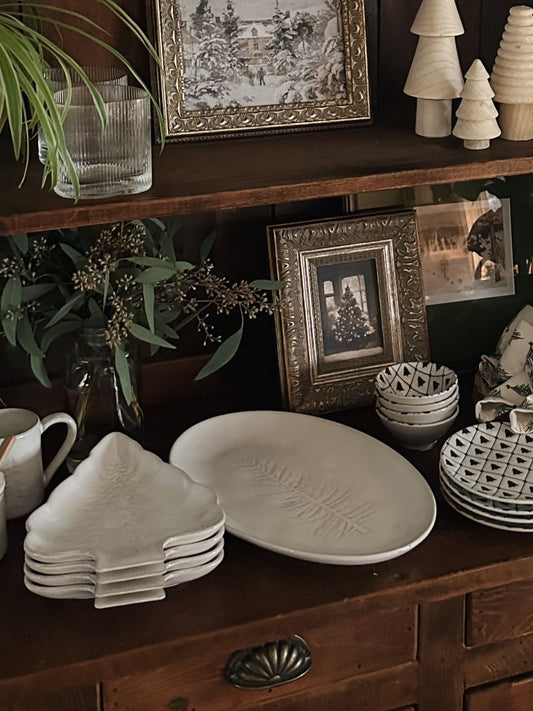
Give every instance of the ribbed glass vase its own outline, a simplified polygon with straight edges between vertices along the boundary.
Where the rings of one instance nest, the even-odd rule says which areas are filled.
[[[152,161],[151,122],[149,94],[139,87],[117,85],[98,85],[98,91],[101,96],[106,116],[105,127],[87,87],[74,87],[71,91],[63,90],[55,93],[56,106],[65,114],[63,126],[66,144],[79,180],[79,198],[103,198],[115,195],[139,193],[150,188],[152,183]],[[54,191],[63,197],[74,198],[76,194],[65,165],[60,160],[58,178]]]

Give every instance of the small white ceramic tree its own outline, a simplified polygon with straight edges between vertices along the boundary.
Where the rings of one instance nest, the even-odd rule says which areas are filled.
[[[464,140],[464,148],[473,149],[484,149],[490,147],[490,140],[500,135],[501,131],[496,119],[498,112],[492,99],[494,93],[489,83],[489,75],[480,59],[475,59],[465,75],[465,83],[461,93],[461,102],[456,112],[457,121],[453,130],[453,135]]]
[[[459,96],[463,86],[463,78],[456,47],[455,37],[462,34],[464,29],[454,0],[423,0],[410,31],[419,36],[416,50],[404,88],[404,93],[417,98],[417,106],[415,132],[419,135],[429,137],[440,137],[450,135],[452,126],[452,99]]]
[[[503,138],[510,140],[529,140],[533,138],[533,8],[523,5],[511,7],[494,64],[490,81],[495,94],[495,99],[500,105],[500,122]]]

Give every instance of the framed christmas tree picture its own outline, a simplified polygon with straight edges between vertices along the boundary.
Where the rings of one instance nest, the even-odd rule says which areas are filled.
[[[376,1],[368,0],[369,8],[365,12],[365,0],[207,0],[150,0],[153,39],[161,62],[154,74],[155,88],[163,110],[165,140],[214,138],[331,125],[347,122],[370,120],[369,62],[374,69],[375,41],[370,43],[371,58],[367,43],[367,26],[375,36]]]
[[[424,297],[415,215],[414,210],[268,227],[272,274],[285,282],[282,307],[276,317],[277,344],[284,406],[292,410],[311,414],[345,409],[370,403],[374,395],[374,377],[386,365],[402,361],[426,360],[429,356]]]

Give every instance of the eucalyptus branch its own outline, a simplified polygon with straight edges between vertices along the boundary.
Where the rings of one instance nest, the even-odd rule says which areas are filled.
[[[273,293],[283,285],[269,280],[233,283],[214,272],[214,266],[207,256],[209,250],[204,245],[200,251],[203,258],[198,265],[176,259],[172,237],[177,234],[178,218],[172,217],[164,221],[149,220],[120,223],[89,231],[82,229],[63,230],[49,235],[13,235],[0,245],[0,321],[5,337],[29,356],[34,375],[44,384],[48,384],[44,358],[54,340],[83,329],[98,329],[104,332],[107,345],[113,354],[118,376],[125,394],[132,391],[124,345],[131,338],[148,343],[154,351],[159,347],[174,348],[180,331],[196,320],[198,330],[204,333],[204,345],[215,342],[219,345],[197,377],[204,377],[226,364],[233,356],[240,345],[245,317],[254,318],[260,313],[271,314],[278,307]],[[208,319],[212,315],[225,316],[238,309],[240,328],[224,340]],[[209,246],[214,238],[211,234],[206,241]]]

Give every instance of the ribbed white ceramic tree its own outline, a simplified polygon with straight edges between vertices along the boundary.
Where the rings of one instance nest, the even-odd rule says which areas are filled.
[[[415,132],[421,136],[432,137],[440,137],[450,135],[452,126],[452,99],[459,96],[463,86],[463,78],[456,47],[455,37],[462,34],[464,29],[454,0],[423,0],[410,31],[419,36],[415,55],[404,88],[404,93],[417,98],[417,106]]]
[[[533,8],[521,5],[511,7],[494,64],[490,81],[495,94],[495,99],[500,105],[500,122],[503,138],[510,140],[529,140],[533,138]]]
[[[464,148],[473,149],[484,149],[490,147],[490,140],[500,135],[501,131],[496,119],[498,112],[492,99],[494,93],[489,83],[489,75],[480,59],[475,59],[465,75],[465,83],[461,93],[461,102],[456,112],[457,121],[453,130],[453,135],[464,140]]]

